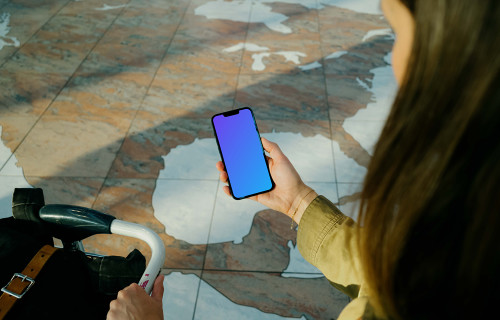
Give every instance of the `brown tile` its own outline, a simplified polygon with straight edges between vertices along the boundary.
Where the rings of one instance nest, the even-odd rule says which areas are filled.
[[[200,44],[207,45],[215,49],[223,49],[239,41],[244,42],[248,27],[248,22],[243,22],[220,19],[208,19],[204,16],[195,14],[193,9],[194,3],[192,3],[190,8],[187,11],[176,33],[176,36],[181,36],[185,41],[194,42],[198,41]]]
[[[2,89],[0,92],[0,113],[4,116],[15,115],[24,116],[30,116],[34,115],[39,116],[44,112],[68,80],[68,76],[57,74],[59,73],[37,72],[32,72],[10,71],[0,70],[0,86]]]
[[[36,122],[39,116],[31,115],[12,115],[2,114],[0,117],[0,125],[2,128],[1,142],[13,152],[16,150],[19,145],[23,140],[29,131]]]
[[[370,72],[372,69],[387,65],[385,58],[387,54],[391,51],[393,40],[386,38],[372,38],[364,42],[347,48],[347,53],[336,59],[329,59],[325,60],[325,74],[330,75],[356,76],[362,79],[372,75]]]
[[[207,75],[213,75],[219,73],[226,73],[235,74],[239,73],[242,52],[225,52],[224,50],[239,43],[243,43],[245,40],[248,23],[237,22],[228,20],[208,19],[204,16],[193,14],[195,3],[191,5],[183,19],[169,48],[166,58],[159,72],[159,76],[164,73],[181,72],[179,71]]]
[[[183,73],[212,76],[220,74],[238,74],[240,70],[242,51],[226,52],[223,50],[233,45],[232,43],[240,43],[239,39],[226,46],[215,48],[209,44],[205,44],[199,40],[194,41],[183,36],[177,35],[170,46],[167,54],[158,72],[159,76],[175,73],[176,74]]]
[[[152,75],[147,73],[137,73],[133,74],[123,73],[122,74],[103,76],[74,76],[51,105],[46,114],[51,115],[69,117],[92,118],[99,118],[107,122],[112,123],[118,120],[121,122],[123,118],[132,119],[139,108],[149,85],[152,79]],[[118,126],[122,125],[118,122]]]
[[[264,4],[258,4],[271,7],[274,14],[283,14],[289,18],[281,23],[290,29],[291,33],[284,33],[269,29],[268,27],[261,23],[251,23],[246,40],[246,44],[254,44],[268,49],[260,51],[245,50],[242,66],[242,73],[248,74],[264,72],[281,73],[291,73],[302,72],[297,66],[308,64],[317,61],[321,59],[321,53],[320,40],[318,30],[318,22],[316,10],[308,9],[304,6],[297,4],[275,3],[268,3]]]
[[[270,7],[273,13],[278,14],[282,14],[288,18],[281,23],[289,29],[290,29],[290,33],[276,31],[271,29],[263,23],[251,23],[248,32],[247,41],[256,43],[265,42],[280,41],[290,42],[307,40],[320,42],[320,36],[318,32],[318,15],[317,10],[309,9],[302,5],[298,4],[293,4],[276,2],[274,3],[266,3],[263,5]],[[256,17],[251,20],[254,21],[257,17]]]
[[[165,233],[165,228],[154,216],[151,197],[155,189],[156,183],[156,179],[107,179],[94,205],[95,209],[112,215],[119,219],[143,225],[158,233],[164,242],[167,256],[165,268],[197,269],[201,270],[206,248],[206,245],[193,245],[177,239]],[[113,235],[105,235],[91,238],[84,242],[86,249],[90,251],[105,254],[119,253],[119,255],[125,255],[134,248],[138,248],[148,259],[151,254],[150,249],[144,242],[131,238]]]
[[[65,29],[65,24],[77,23],[73,17],[69,22],[63,19],[54,19],[53,23],[48,23],[17,51],[3,66],[3,69],[14,72],[49,72],[67,75],[71,75],[76,69],[90,51],[99,38],[99,35],[94,35],[87,32],[72,28],[66,32],[60,32]]]
[[[309,137],[317,135],[321,135],[331,140],[330,129],[330,121],[326,120],[311,120],[307,119],[287,120],[280,120],[282,119],[273,120],[261,119],[256,116],[256,121],[258,128],[260,134],[270,133],[274,132],[275,133],[285,132],[298,133],[305,137]]]
[[[374,15],[359,13],[338,7],[332,6],[325,6],[325,8],[318,11],[319,25],[319,31],[324,53],[327,55],[339,50],[345,50],[357,44],[361,43],[366,34],[371,30],[390,28],[382,15]]]
[[[326,278],[286,278],[277,273],[265,273],[210,271],[205,270],[202,275],[202,279],[210,286],[202,285],[198,296],[198,305],[202,305],[210,302],[210,287],[216,290],[233,302],[239,305],[253,307],[263,312],[276,314],[280,316],[297,318],[302,316],[309,319],[336,319],[342,310],[349,302],[349,298],[332,287]],[[225,317],[221,309],[221,314],[215,316]]]
[[[158,75],[153,81],[142,106],[142,110],[154,114],[161,119],[164,117],[194,117],[210,119],[212,115],[232,108],[234,102],[237,83],[237,74],[202,74],[185,71],[176,72],[171,69],[168,74]]]
[[[363,147],[353,136],[346,131],[340,122],[333,122],[331,126],[332,128],[332,140],[337,142],[341,151],[349,158],[354,160],[357,164],[363,167],[368,168],[369,163],[371,159],[370,153],[366,150]],[[349,181],[342,181],[345,182],[351,182]]]
[[[46,177],[50,176],[65,177],[105,177],[119,148],[128,127],[126,121],[121,121],[121,127],[116,124],[120,121],[110,124],[97,119],[91,120],[84,120],[76,118],[70,118],[46,116],[39,121],[16,151],[16,156],[26,176],[37,176]]]
[[[335,76],[326,76],[326,83],[328,95],[328,102],[330,110],[330,119],[335,120],[342,121],[355,115],[360,110],[365,108],[368,103],[372,101],[372,93],[363,88],[359,83],[356,76]],[[370,75],[366,74],[364,79],[371,79]]]
[[[160,25],[153,29],[151,26],[138,25],[134,25],[136,22],[123,18],[120,23],[114,23],[109,29],[92,51],[80,67],[78,71],[79,74],[100,74],[104,75],[115,74],[125,72],[149,72],[153,74],[156,70],[168,47],[176,27],[176,24]]]
[[[320,61],[322,57],[320,43],[316,41],[307,40],[263,41],[255,41],[249,38],[246,43],[257,44],[262,48],[267,48],[259,51],[244,50],[241,72],[242,74],[275,73],[280,74],[301,73],[304,71],[299,67],[315,62]],[[316,73],[322,75],[322,70],[318,69]]]
[[[27,176],[26,180],[34,187],[43,189],[44,196],[46,204],[62,204],[73,205],[91,208],[105,179],[103,178],[73,178],[65,177],[61,178],[57,177],[33,177]]]
[[[68,2],[64,0],[53,1],[40,3],[33,3],[29,1],[20,1],[4,3],[4,4],[1,8],[2,12],[9,15],[9,26],[11,30],[8,34],[9,37],[15,37],[19,43],[19,47],[11,46],[4,47],[0,52],[0,67],[6,61],[27,41],[58,11]]]
[[[136,27],[147,28],[152,33],[145,33],[139,32],[144,36],[155,35],[159,34],[168,35],[173,31],[169,27],[178,25],[182,19],[189,4],[188,1],[177,0],[165,1],[160,0],[148,1],[134,0],[129,2],[127,7],[123,11],[115,22],[118,25],[134,26]]]
[[[94,209],[110,214],[119,219],[144,225],[158,233],[164,233],[166,228],[155,218],[151,201],[152,195],[155,189],[156,183],[156,179],[107,179],[94,205]]]
[[[244,237],[242,244],[234,244],[233,242],[217,243],[208,245],[207,255],[205,265],[205,269],[234,270],[254,270],[274,272],[281,272],[286,269],[290,259],[289,252],[288,241],[296,242],[296,231],[290,229],[290,219],[283,215],[272,210],[265,210],[256,214],[249,234]]]
[[[328,120],[328,112],[326,108],[324,80],[323,75],[311,75],[305,74],[287,75],[289,74],[272,75],[268,74],[262,75],[243,75],[239,76],[238,90],[235,104],[248,105],[252,106],[257,119],[294,120],[298,119],[317,120]]]
[[[325,66],[326,86],[328,94],[328,101],[330,109],[330,116],[332,120],[337,120],[342,121],[347,118],[354,116],[359,110],[366,108],[367,104],[372,102],[373,96],[366,88],[371,86],[374,75],[372,72],[373,69],[386,66],[385,56],[390,52],[392,44],[392,40],[388,39],[372,39],[368,41],[349,48],[347,53],[338,58],[325,60]]]
[[[156,114],[152,114],[147,112],[139,112],[133,123],[130,131],[124,142],[110,171],[110,177],[117,178],[157,178],[160,170],[164,167],[162,156],[167,155],[171,149],[181,145],[186,145],[191,143],[197,138],[205,138],[213,136],[213,130],[210,123],[210,118],[159,118]]]

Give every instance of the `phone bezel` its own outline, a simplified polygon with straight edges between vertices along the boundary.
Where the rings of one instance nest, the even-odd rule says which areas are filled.
[[[235,200],[240,200],[252,197],[261,194],[266,193],[274,189],[275,185],[271,175],[268,162],[266,158],[265,151],[263,147],[260,134],[255,118],[253,111],[250,107],[242,107],[240,108],[234,109],[213,115],[211,119],[211,122],[218,148],[220,156],[225,168],[226,168],[226,164],[224,158],[220,145],[219,140],[216,129],[214,123],[214,118],[218,116],[222,116],[227,117],[238,114],[241,110],[245,110],[245,109],[249,110],[253,120],[255,128],[259,137],[259,141],[262,149],[262,153],[265,161],[268,174],[271,181],[271,188],[260,192],[248,195],[241,197],[236,197],[233,192],[229,175],[228,173],[228,185],[230,189],[231,195]]]

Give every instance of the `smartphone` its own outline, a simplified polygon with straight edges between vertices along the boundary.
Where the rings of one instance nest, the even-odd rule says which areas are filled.
[[[247,107],[237,109],[214,115],[212,118],[212,123],[216,139],[221,157],[228,175],[228,182],[233,198],[239,200],[270,191],[274,186],[268,166],[258,130],[252,110]]]

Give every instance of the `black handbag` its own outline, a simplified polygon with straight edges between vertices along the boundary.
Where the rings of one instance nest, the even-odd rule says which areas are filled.
[[[15,304],[4,319],[29,319],[35,316],[50,319],[105,319],[109,308],[109,303],[116,298],[118,291],[134,282],[138,282],[146,266],[145,257],[137,250],[132,251],[126,258],[115,256],[97,256],[87,255],[81,251],[62,248],[56,251],[46,263],[36,278],[35,282]],[[44,205],[42,189],[16,189],[13,200],[13,210],[17,219],[12,217],[0,219],[0,287],[6,286],[10,281],[15,273],[21,273],[43,245],[53,245],[53,239],[48,228],[37,217],[36,212]]]

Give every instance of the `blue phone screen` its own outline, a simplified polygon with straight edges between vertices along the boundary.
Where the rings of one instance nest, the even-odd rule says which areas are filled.
[[[243,108],[238,110],[213,116],[212,120],[220,151],[229,178],[229,182],[234,198],[241,199],[256,194],[271,190],[273,185],[267,165],[259,134],[251,110],[247,108]]]

